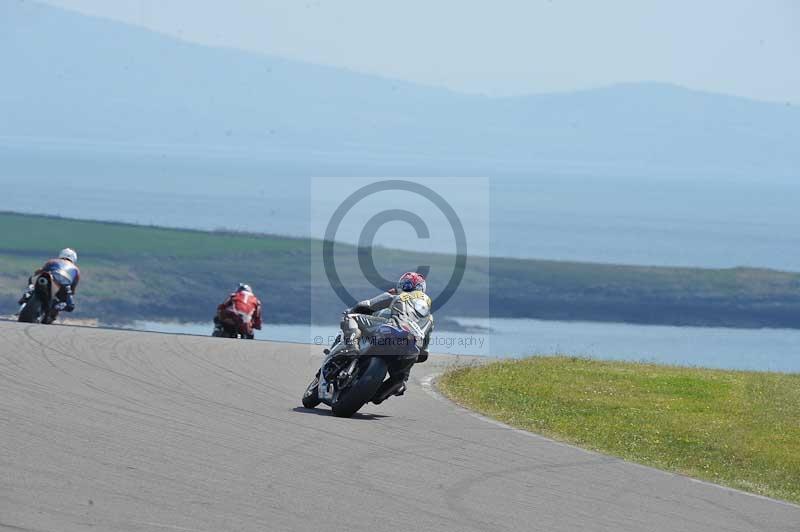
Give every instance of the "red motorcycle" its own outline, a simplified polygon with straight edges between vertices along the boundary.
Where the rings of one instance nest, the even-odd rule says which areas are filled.
[[[214,337],[241,339],[254,339],[254,334],[249,334],[247,325],[242,320],[232,316],[225,316],[221,319],[216,316],[214,321],[215,325],[212,335]]]

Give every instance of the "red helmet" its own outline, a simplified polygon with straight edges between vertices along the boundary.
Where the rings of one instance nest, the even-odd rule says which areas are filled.
[[[421,274],[414,272],[405,272],[400,278],[396,286],[397,292],[426,291],[426,280]]]

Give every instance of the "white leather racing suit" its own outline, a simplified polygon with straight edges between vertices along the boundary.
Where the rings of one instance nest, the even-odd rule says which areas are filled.
[[[421,291],[395,293],[385,292],[371,299],[362,301],[349,310],[342,324],[342,330],[345,338],[352,338],[362,332],[383,323],[391,322],[399,327],[408,329],[412,332],[421,346],[421,350],[426,356],[431,334],[433,327],[433,317],[431,313],[432,302],[429,296]],[[372,315],[384,309],[389,309],[389,317]]]
[[[421,345],[420,353],[416,360],[398,360],[389,364],[389,379],[383,383],[376,395],[378,403],[393,393],[402,394],[405,388],[404,384],[409,377],[411,368],[415,362],[424,362],[428,357],[428,347],[433,326],[433,317],[431,313],[432,299],[421,291],[395,293],[385,292],[371,299],[360,302],[348,311],[341,324],[343,338],[353,341],[361,334],[381,324],[389,323],[410,331],[417,338],[417,345]],[[378,316],[370,314],[389,308],[388,316]]]

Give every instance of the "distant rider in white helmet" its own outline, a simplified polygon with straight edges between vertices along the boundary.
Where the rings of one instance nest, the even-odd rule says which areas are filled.
[[[71,279],[71,284],[66,284],[62,286],[57,295],[58,301],[63,304],[63,311],[72,312],[75,308],[74,297],[80,278],[80,271],[77,265],[77,254],[72,248],[65,248],[60,251],[57,258],[49,260],[40,268],[35,271],[28,281],[28,287],[19,302],[20,305],[26,303],[30,298],[34,290],[33,280],[43,272],[59,272],[62,278]]]

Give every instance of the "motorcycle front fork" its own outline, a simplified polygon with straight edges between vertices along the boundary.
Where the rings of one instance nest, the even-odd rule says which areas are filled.
[[[18,303],[22,306],[27,303],[30,299],[33,293],[34,289],[35,288],[33,284],[29,284],[22,296],[19,300]]]

